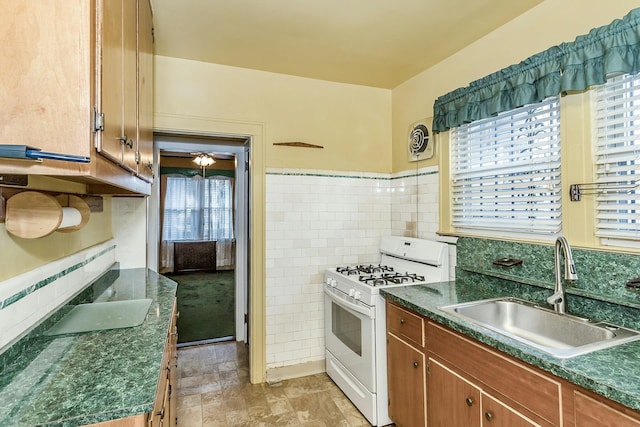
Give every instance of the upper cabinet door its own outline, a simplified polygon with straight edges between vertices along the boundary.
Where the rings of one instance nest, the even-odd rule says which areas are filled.
[[[102,52],[99,71],[101,110],[104,115],[104,131],[98,141],[98,151],[131,172],[136,172],[137,106],[136,102],[137,90],[137,5],[135,0],[102,0],[102,19],[99,33],[101,37],[100,48]]]
[[[153,180],[153,69],[153,25],[151,8],[148,0],[139,0],[138,5],[138,135],[137,139],[139,156],[138,169],[138,175],[143,179],[149,182]]]
[[[123,166],[130,171],[137,172],[137,159],[136,155],[137,149],[137,60],[137,1],[133,0],[123,0],[123,73],[122,77],[123,93],[123,126],[124,132],[123,137],[126,141],[123,145]]]
[[[101,17],[98,21],[99,47],[101,52],[98,72],[100,85],[99,95],[100,99],[99,109],[104,116],[104,130],[98,137],[98,152],[116,162],[122,163],[124,155],[124,147],[128,142],[122,139],[125,135],[124,124],[124,113],[123,109],[124,97],[123,75],[124,69],[123,40],[123,25],[124,19],[123,0],[102,0]]]
[[[46,151],[88,157],[91,153],[92,134],[91,129],[91,87],[93,81],[91,72],[92,44],[89,22],[92,14],[92,2],[84,0],[40,0],[34,1],[0,0],[0,70],[0,143],[32,146]],[[41,163],[0,159],[0,166],[4,172],[25,173],[37,169],[40,173],[55,172],[66,169],[71,172],[88,169],[88,165],[47,160]]]

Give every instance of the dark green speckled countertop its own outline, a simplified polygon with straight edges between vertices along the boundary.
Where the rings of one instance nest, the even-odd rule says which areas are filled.
[[[381,293],[385,298],[490,346],[538,367],[546,371],[636,410],[640,410],[640,340],[568,359],[556,358],[501,335],[439,310],[440,306],[498,297],[511,296],[537,302],[551,294],[551,290],[519,285],[507,289],[503,286],[492,286],[488,281],[480,285],[462,281],[456,281],[433,284],[381,289]],[[639,329],[640,311],[592,301],[588,306],[590,317],[611,322],[623,326]],[[569,304],[572,297],[568,296]]]
[[[73,427],[141,414],[152,410],[176,289],[176,283],[150,270],[142,269],[114,270],[105,275],[108,280],[97,281],[70,302],[74,304],[98,301],[117,301],[144,298],[149,298],[153,301],[143,324],[136,327],[50,337],[41,334],[57,320],[55,314],[0,356],[0,426],[20,427],[25,426]]]

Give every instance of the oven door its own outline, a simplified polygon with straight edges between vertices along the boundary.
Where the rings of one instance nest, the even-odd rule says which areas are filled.
[[[353,376],[370,392],[375,393],[375,372],[374,349],[375,329],[374,325],[375,319],[375,308],[355,301],[350,297],[338,289],[325,287],[325,332],[326,350],[332,354],[346,369]]]

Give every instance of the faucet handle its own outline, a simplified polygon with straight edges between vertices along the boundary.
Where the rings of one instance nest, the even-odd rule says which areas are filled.
[[[559,304],[563,302],[563,293],[564,292],[560,291],[553,294],[549,297],[547,298],[547,302],[550,304],[554,305]]]

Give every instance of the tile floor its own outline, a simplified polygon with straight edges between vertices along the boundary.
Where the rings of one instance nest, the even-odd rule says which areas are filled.
[[[177,406],[178,426],[183,427],[216,427],[257,426],[354,427],[371,427],[367,421],[325,373],[283,381],[278,383],[253,385],[249,382],[248,353],[246,345],[234,341],[178,349],[178,375]]]

